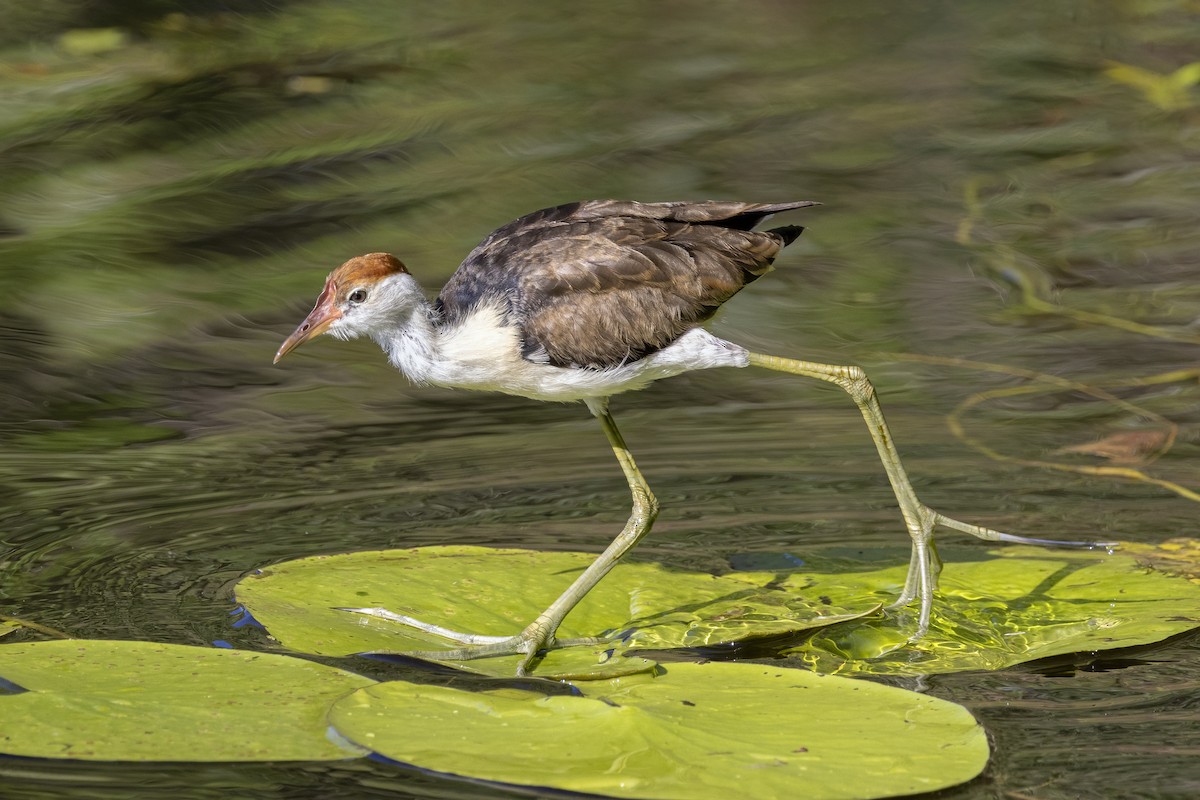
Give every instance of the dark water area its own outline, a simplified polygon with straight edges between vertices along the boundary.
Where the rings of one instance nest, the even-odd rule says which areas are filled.
[[[491,229],[534,209],[582,198],[816,200],[824,205],[779,219],[808,229],[771,272],[728,304],[711,329],[754,350],[868,368],[921,499],[944,513],[1016,534],[1153,543],[1195,534],[1200,487],[1200,325],[1200,78],[1179,70],[1200,60],[1200,7],[1176,2],[681,3],[394,3],[381,0],[240,4],[58,1],[5,6],[0,55],[0,612],[83,636],[269,648],[260,631],[234,627],[233,583],[256,567],[313,554],[436,544],[469,544],[599,552],[624,523],[629,495],[601,432],[584,408],[407,385],[370,342],[316,341],[273,367],[272,354],[309,308],[329,270],[359,252],[395,252],[432,291]],[[637,557],[716,571],[743,554],[891,547],[904,559],[905,529],[858,412],[840,391],[761,371],[728,370],[682,376],[613,401],[613,410],[664,511]],[[939,798],[1200,797],[1200,635],[1130,652],[1084,654],[997,672],[942,675],[900,683],[968,706],[993,736],[994,758],[984,776]],[[123,765],[0,759],[0,798],[304,797],[495,798],[524,795],[381,764]],[[964,442],[946,423],[963,402]],[[1063,452],[1101,440],[1101,452]]]

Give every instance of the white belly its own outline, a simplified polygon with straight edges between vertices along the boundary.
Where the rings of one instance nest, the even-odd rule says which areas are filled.
[[[606,369],[565,368],[526,359],[521,355],[518,331],[514,326],[501,324],[501,314],[494,310],[482,309],[442,336],[435,364],[423,380],[434,385],[505,393],[546,401],[570,402],[603,397],[642,388],[656,380],[689,371],[717,367],[744,367],[748,364],[746,351],[699,328],[691,330],[666,348],[632,363]]]

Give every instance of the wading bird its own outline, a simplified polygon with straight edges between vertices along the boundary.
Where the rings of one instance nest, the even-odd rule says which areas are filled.
[[[322,332],[343,339],[370,337],[385,351],[391,364],[416,383],[506,393],[543,401],[583,401],[601,424],[632,491],[633,508],[626,525],[606,550],[544,611],[518,634],[500,637],[462,633],[394,613],[386,617],[460,644],[456,649],[417,655],[454,660],[521,653],[520,675],[541,651],[555,645],[556,629],[571,610],[651,528],[660,507],[627,448],[609,410],[609,397],[694,369],[756,366],[831,383],[847,391],[864,417],[896,497],[913,546],[906,582],[893,608],[920,601],[916,639],[927,631],[940,564],[931,537],[938,524],[990,541],[1088,546],[1095,543],[1054,542],[1017,536],[949,518],[920,502],[906,474],[871,384],[860,367],[822,364],[755,353],[713,335],[700,326],[738,291],[767,272],[777,255],[804,231],[799,225],[753,230],[769,216],[817,205],[809,201],[763,204],[732,202],[644,203],[604,200],[572,203],[531,213],[494,231],[468,255],[432,304],[404,265],[391,254],[375,253],[352,258],[329,275],[313,310],[277,351],[275,361]]]

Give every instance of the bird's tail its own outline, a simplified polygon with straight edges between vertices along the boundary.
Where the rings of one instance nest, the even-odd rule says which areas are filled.
[[[783,241],[784,246],[789,245],[797,239],[805,229],[803,226],[793,225],[789,225],[770,229],[765,232],[779,236]]]

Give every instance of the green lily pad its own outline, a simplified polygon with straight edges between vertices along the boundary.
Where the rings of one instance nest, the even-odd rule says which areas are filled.
[[[1200,540],[1187,537],[1175,537],[1156,545],[1130,543],[1122,545],[1122,553],[1134,557],[1139,563],[1161,572],[1184,577],[1194,583],[1200,583]]]
[[[366,652],[398,653],[450,649],[455,644],[407,626],[337,609],[378,607],[452,629],[484,635],[517,634],[543,610],[595,559],[595,555],[457,546],[366,552],[307,558],[279,564],[242,580],[235,589],[237,598],[274,637],[293,650],[335,656]],[[593,677],[610,677],[632,668],[611,657],[614,650],[678,648],[804,631],[873,613],[880,607],[871,599],[842,606],[822,602],[814,593],[783,592],[766,586],[776,575],[761,574],[757,582],[672,570],[653,563],[621,562],[568,616],[558,634],[560,638],[610,636],[616,644],[594,647]],[[454,663],[481,672],[512,674],[516,658],[498,658]],[[560,653],[554,650],[537,668],[538,675],[555,676]],[[562,673],[578,677],[579,662],[565,666]]]
[[[759,664],[671,664],[660,677],[644,676],[583,684],[584,696],[550,696],[510,689],[478,693],[398,682],[379,683],[337,701],[329,718],[342,735],[387,757],[423,768],[482,780],[630,798],[805,798],[809,800],[886,797],[936,790],[970,780],[985,767],[989,753],[984,731],[966,709],[947,701],[877,684]]]
[[[943,570],[929,633],[915,644],[907,641],[915,625],[915,608],[887,620],[862,620],[821,632],[786,652],[811,669],[832,673],[914,675],[978,669],[999,669],[1048,656],[1149,644],[1200,626],[1200,584],[1144,567],[1146,546],[1140,546],[1138,557],[1100,552],[1054,551],[1030,547],[1002,547],[949,562]],[[882,591],[893,593],[904,583],[904,566],[824,577],[796,574],[783,581],[837,597],[867,596]]]
[[[888,553],[888,567],[863,570],[861,560],[810,558],[806,568],[730,573],[721,577],[670,570],[654,563],[619,564],[564,622],[560,637],[610,635],[612,644],[553,652],[535,670],[542,676],[597,679],[647,669],[652,662],[629,663],[620,653],[697,646],[813,630],[809,639],[784,652],[816,670],[846,674],[922,674],[977,669],[996,669],[1059,654],[1148,644],[1200,625],[1200,585],[1144,567],[1154,555],[1141,545],[1135,558],[1118,553],[1003,547],[990,550],[943,548],[947,560],[929,633],[918,644],[908,642],[916,624],[914,608],[881,619],[869,613],[898,595],[906,574],[905,553]],[[517,632],[593,559],[593,555],[464,547],[433,547],[310,558],[281,564],[240,582],[237,595],[274,636],[293,649],[327,655],[447,649],[448,641],[394,623],[336,610],[337,606],[382,607],[455,629],[488,635]],[[489,674],[512,674],[517,657],[451,663]]]
[[[329,737],[326,716],[331,702],[374,681],[362,676],[292,657],[234,650],[128,641],[63,640],[0,646],[0,677],[26,691],[0,695],[0,753],[30,757],[128,761],[261,761],[350,759],[363,754],[362,749]]]

